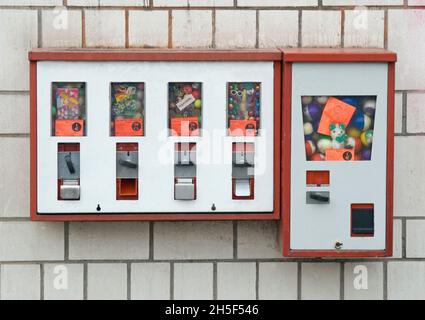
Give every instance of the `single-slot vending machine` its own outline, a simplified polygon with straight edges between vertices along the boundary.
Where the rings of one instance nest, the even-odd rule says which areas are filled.
[[[282,52],[278,49],[264,50],[107,50],[35,49],[29,53],[30,66],[31,142],[31,219],[48,221],[135,220],[275,220],[280,218],[281,99]]]
[[[283,132],[282,237],[284,256],[303,257],[360,257],[392,255],[393,178],[394,87],[394,66],[397,56],[389,51],[377,49],[283,49]]]

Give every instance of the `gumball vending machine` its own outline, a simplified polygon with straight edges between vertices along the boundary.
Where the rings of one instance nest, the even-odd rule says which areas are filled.
[[[395,54],[384,50],[308,49],[283,49],[283,74],[284,78],[283,109],[283,194],[282,200],[283,217],[282,221],[283,251],[285,256],[322,257],[345,257],[392,256],[393,161],[394,75]]]
[[[35,49],[29,53],[30,66],[31,142],[31,220],[58,221],[149,220],[276,220],[280,218],[281,95],[282,53],[279,49],[256,50],[159,50],[155,49],[107,50]]]

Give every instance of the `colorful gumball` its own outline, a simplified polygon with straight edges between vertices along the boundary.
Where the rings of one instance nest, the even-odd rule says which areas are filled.
[[[313,99],[311,96],[302,96],[302,104],[305,105],[311,103]]]
[[[200,109],[202,104],[201,100],[200,99],[196,99],[198,100],[195,100],[194,105],[195,108]]]
[[[363,130],[367,130],[370,129],[370,128],[372,124],[372,120],[369,116],[365,114],[364,117],[364,126]]]
[[[349,127],[346,131],[347,135],[351,137],[358,138],[360,137],[361,131],[358,129],[353,127]]]
[[[359,100],[357,98],[353,97],[343,97],[345,98],[340,99],[344,102],[350,105],[355,107],[359,107],[360,105]]]
[[[192,93],[193,90],[191,85],[185,85],[183,88],[183,92],[186,94],[188,94]]]
[[[368,149],[366,148],[361,151],[361,156],[362,160],[370,160],[371,158],[371,149]]]
[[[192,95],[195,99],[199,99],[200,97],[200,91],[198,90],[194,90],[192,91]]]
[[[327,137],[325,138],[323,138],[323,137],[319,139],[317,143],[317,148],[320,153],[324,154],[326,151],[326,150],[331,148],[332,147],[332,143],[331,139]]]
[[[328,99],[328,97],[326,96],[318,96],[316,99],[317,102],[321,105],[325,105],[327,103]]]
[[[364,130],[368,130],[370,128],[371,124],[371,118],[367,115],[362,112],[359,111],[355,113],[352,118],[349,126],[352,127],[354,127],[362,131]]]
[[[321,107],[318,103],[313,102],[308,104],[303,107],[303,114],[305,119],[309,121],[314,121],[318,120],[321,116],[322,112],[322,108]]]
[[[314,143],[310,140],[309,140],[305,142],[306,154],[308,157],[312,156],[315,152],[316,151],[316,147]]]
[[[365,100],[363,104],[363,112],[368,115],[370,116],[374,116],[376,108],[376,101],[371,99],[367,99],[369,100]]]
[[[367,147],[368,147],[372,144],[373,140],[373,130],[366,130],[368,131],[363,131],[360,136],[360,139],[363,145]]]
[[[346,147],[349,148],[353,149],[355,153],[359,152],[360,151],[362,147],[362,143],[360,139],[361,138],[356,137],[352,137],[350,135],[347,139],[346,143]]]
[[[323,161],[325,160],[324,155],[323,155],[319,153],[315,153],[311,156],[310,160],[313,161]]]
[[[313,126],[310,122],[306,122],[305,124],[304,122],[304,135],[307,136],[311,135],[313,132],[314,131]]]

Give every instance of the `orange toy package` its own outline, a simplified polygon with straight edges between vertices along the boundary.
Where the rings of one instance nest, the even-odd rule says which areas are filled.
[[[187,118],[181,117],[183,118],[172,118],[171,121],[171,132],[173,136],[199,136],[199,125],[198,118],[196,117],[185,117]]]
[[[354,153],[352,149],[327,149],[325,155],[325,160],[330,161],[351,161],[356,160],[355,157]]]
[[[319,125],[317,132],[321,134],[329,136],[330,134],[330,125],[336,123],[342,123],[347,127],[356,109],[352,106],[340,100],[333,97],[330,97],[327,102],[323,110],[323,113]]]
[[[72,120],[58,119],[56,120],[55,121],[55,136],[83,136],[84,130],[84,120]]]
[[[144,135],[143,124],[143,119],[139,118],[135,119],[115,119],[115,136],[142,136]]]
[[[230,120],[230,125],[229,132],[231,136],[255,136],[256,134],[256,121],[254,120]]]

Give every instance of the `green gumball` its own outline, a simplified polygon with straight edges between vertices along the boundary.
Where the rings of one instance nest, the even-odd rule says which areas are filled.
[[[195,108],[200,109],[202,105],[202,103],[200,99],[196,99],[198,100],[195,100],[194,105]]]

